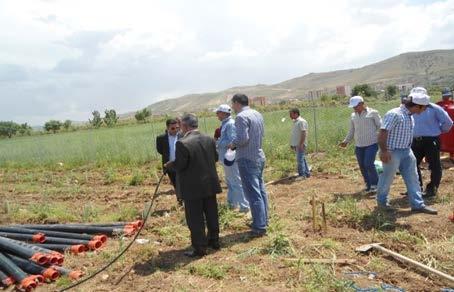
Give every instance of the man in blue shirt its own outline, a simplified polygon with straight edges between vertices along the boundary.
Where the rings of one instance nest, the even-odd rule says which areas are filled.
[[[391,185],[397,170],[399,170],[406,185],[412,212],[420,212],[430,214],[437,214],[436,210],[426,206],[422,197],[421,187],[419,186],[416,165],[416,159],[410,147],[412,141],[414,124],[413,115],[422,113],[427,107],[429,103],[429,99],[427,95],[422,93],[411,93],[408,97],[406,103],[397,108],[392,109],[385,114],[381,128],[378,137],[378,143],[380,150],[380,158],[383,163],[383,173],[380,175],[377,188],[377,202],[379,209],[386,211],[394,211],[393,207],[389,204],[388,197]]]
[[[247,200],[249,201],[252,218],[251,231],[252,236],[265,236],[268,225],[268,199],[263,178],[263,173],[266,159],[262,146],[264,134],[264,121],[262,115],[249,107],[249,100],[247,96],[243,94],[235,94],[232,98],[232,107],[237,114],[235,121],[236,131],[236,137],[229,146],[230,149],[236,149],[236,157],[242,182],[243,190]]]
[[[223,167],[228,190],[227,193],[227,202],[230,208],[236,209],[235,208],[239,207],[239,211],[245,213],[249,212],[249,203],[245,198],[243,191],[238,165],[236,161],[231,165],[226,165],[224,162],[224,157],[228,149],[228,145],[232,143],[236,136],[236,131],[235,122],[231,116],[231,110],[230,106],[226,104],[222,104],[215,110],[217,118],[221,121],[220,136],[217,141],[217,148],[219,155],[219,160]]]
[[[440,134],[450,131],[453,124],[453,122],[447,113],[439,106],[433,103],[430,103],[425,111],[418,115],[414,115],[414,120],[415,124],[413,134],[412,150],[416,158],[418,175],[421,188],[423,188],[423,182],[420,168],[420,164],[423,158],[425,158],[429,165],[429,169],[431,172],[430,182],[426,186],[425,197],[432,197],[436,195],[442,176],[442,169],[440,159]],[[419,90],[425,93],[425,89],[420,87]]]

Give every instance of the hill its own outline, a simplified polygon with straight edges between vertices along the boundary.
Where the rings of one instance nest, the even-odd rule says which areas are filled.
[[[327,92],[334,92],[336,87],[340,85],[348,85],[352,87],[357,84],[368,83],[380,88],[390,84],[400,84],[407,83],[423,85],[440,85],[445,86],[454,84],[454,50],[432,50],[434,51],[413,52],[406,53],[372,64],[359,68],[319,73],[312,73],[272,85],[266,85],[260,84],[252,86],[243,86],[230,88],[222,91],[207,93],[186,95],[181,97],[161,101],[148,106],[153,113],[160,113],[209,110],[219,104],[228,102],[233,94],[240,92],[244,93],[251,97],[256,96],[266,96],[268,102],[272,103],[291,98],[304,98],[311,90],[323,90]]]

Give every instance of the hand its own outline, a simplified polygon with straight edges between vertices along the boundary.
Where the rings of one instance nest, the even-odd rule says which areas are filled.
[[[348,143],[346,142],[342,142],[337,145],[343,148],[345,148],[346,147]]]
[[[387,162],[391,161],[391,153],[388,151],[380,151],[379,157],[380,155],[380,160],[384,163],[389,163]]]
[[[236,149],[235,145],[231,143],[230,145],[229,143],[227,147],[229,148],[227,149],[234,150]]]

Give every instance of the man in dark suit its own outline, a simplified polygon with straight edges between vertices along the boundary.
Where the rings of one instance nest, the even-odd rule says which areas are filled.
[[[206,256],[206,250],[208,246],[214,249],[219,249],[219,225],[218,210],[216,194],[221,193],[221,188],[218,175],[216,171],[216,163],[218,156],[214,139],[201,133],[197,130],[198,126],[198,121],[196,116],[192,114],[185,114],[181,120],[181,128],[183,136],[176,144],[176,157],[175,161],[166,163],[164,167],[176,170],[177,176],[177,191],[182,197],[184,201],[186,221],[190,230],[192,246],[194,250],[184,254],[190,257]],[[205,224],[209,232],[206,235]]]
[[[179,137],[179,127],[177,119],[168,119],[166,122],[166,131],[164,134],[157,136],[156,141],[156,149],[158,153],[162,156],[162,160],[163,170],[167,173],[174,188],[176,188],[176,174],[175,170],[170,169],[166,169],[164,166],[167,162],[175,160],[175,151],[176,143]],[[179,205],[183,204],[182,203],[181,199],[177,191],[177,198]]]

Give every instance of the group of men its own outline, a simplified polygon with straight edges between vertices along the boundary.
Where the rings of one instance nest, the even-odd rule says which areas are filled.
[[[350,99],[349,105],[354,111],[351,116],[350,130],[340,146],[345,148],[348,143],[354,139],[356,144],[355,152],[359,166],[366,185],[366,193],[377,193],[377,203],[379,208],[386,211],[393,211],[394,207],[390,205],[388,196],[395,174],[399,171],[407,187],[406,195],[409,199],[412,212],[421,212],[429,214],[437,214],[436,210],[425,205],[424,199],[436,196],[441,181],[442,173],[440,158],[440,135],[449,132],[454,123],[446,111],[440,106],[430,102],[430,97],[424,87],[414,87],[399,107],[392,109],[385,114],[382,121],[379,113],[375,110],[366,106],[361,96],[355,96]],[[431,174],[430,181],[423,192],[423,183],[420,166],[424,157],[428,163]],[[374,163],[378,148],[380,152],[379,156],[383,166],[383,172],[379,177]],[[444,89],[442,105],[452,100],[452,92],[448,89]]]
[[[199,132],[197,116],[187,113],[180,119],[169,119],[166,123],[167,129],[165,134],[156,138],[156,150],[162,155],[163,169],[167,172],[176,191],[178,202],[184,204],[186,221],[190,231],[193,250],[184,254],[191,257],[206,255],[207,248],[220,249],[218,209],[216,194],[222,192],[215,164],[219,161],[223,166],[227,188],[227,202],[230,207],[245,213],[251,212],[252,222],[249,226],[251,236],[262,236],[266,234],[268,223],[268,199],[263,178],[263,173],[266,159],[262,146],[264,134],[264,121],[262,115],[249,107],[249,98],[243,94],[235,94],[231,101],[232,106],[223,103],[214,111],[221,124],[215,133],[215,139]],[[442,107],[431,102],[426,90],[421,87],[415,87],[400,106],[387,112],[382,120],[378,111],[367,107],[361,95],[350,98],[349,107],[353,108],[349,132],[339,146],[346,147],[353,139],[355,143],[355,153],[366,187],[366,193],[377,193],[378,207],[385,211],[395,210],[389,203],[388,196],[395,174],[399,171],[405,182],[412,212],[421,212],[429,214],[437,214],[436,210],[426,205],[423,198],[435,196],[441,181],[442,171],[440,160],[440,135],[449,131],[453,125],[453,121]],[[305,158],[308,126],[307,121],[302,118],[298,109],[294,108],[289,111],[290,118],[294,121],[290,141],[290,147],[296,154],[298,176],[302,179],[310,177],[310,169]],[[431,174],[431,179],[423,193],[422,175],[419,166],[424,157],[428,163]],[[378,175],[375,164],[375,159],[379,149],[384,172]],[[452,93],[443,91],[443,103],[452,99]],[[237,114],[234,120],[231,115],[232,110]]]
[[[268,224],[268,199],[263,178],[263,172],[266,158],[262,146],[264,134],[264,123],[262,115],[249,107],[249,98],[243,94],[235,94],[231,100],[232,106],[222,105],[216,110],[216,114],[221,123],[220,135],[217,142],[212,138],[198,131],[198,118],[193,114],[185,114],[180,120],[171,119],[166,122],[167,129],[165,134],[156,138],[156,149],[162,156],[164,169],[168,174],[175,188],[178,200],[184,202],[186,221],[190,231],[193,250],[184,253],[190,257],[198,257],[206,255],[207,248],[220,249],[218,209],[216,195],[222,191],[216,169],[216,163],[218,159],[223,165],[228,187],[228,203],[233,208],[238,207],[240,212],[251,212],[250,235],[256,237],[265,235]],[[227,152],[234,153],[234,160],[228,162],[225,158]],[[237,114],[234,121],[231,116],[232,108]]]

